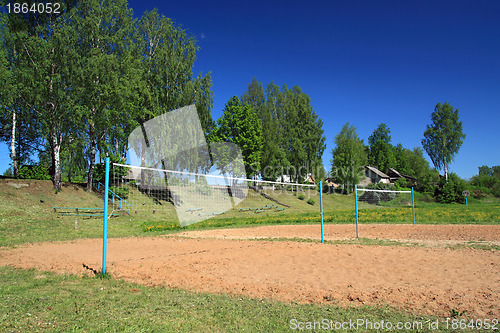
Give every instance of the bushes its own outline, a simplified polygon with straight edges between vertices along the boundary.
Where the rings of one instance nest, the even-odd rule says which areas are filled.
[[[123,199],[127,199],[127,198],[129,194],[129,188],[127,187],[125,187],[111,186],[109,189],[117,195]],[[110,193],[108,195],[110,199],[112,197],[112,193]]]
[[[301,200],[305,200],[306,197],[305,194],[301,193],[296,197]],[[313,205],[315,204],[315,200],[311,198],[310,197],[307,201],[308,204]]]
[[[48,180],[52,179],[51,178],[48,169],[40,165],[23,165],[18,172],[18,178],[23,179]]]
[[[490,190],[489,188],[482,186],[477,186],[469,185],[467,188],[472,196],[477,199],[480,199],[488,196],[492,194],[491,188]]]
[[[399,178],[394,184],[395,190],[401,191],[402,190],[406,190],[408,188],[409,182],[404,178]]]
[[[497,197],[500,197],[500,182],[496,183],[492,188],[492,194]]]
[[[100,182],[104,184],[105,178],[105,163],[96,163],[94,169],[93,178],[96,182]],[[128,168],[119,166],[114,166],[111,164],[109,174],[110,179],[120,178],[128,174]],[[111,163],[121,163],[125,163],[125,160],[111,156]]]
[[[383,190],[395,190],[395,189],[394,185],[386,183],[381,183],[382,182],[378,183],[370,183],[367,187],[368,189]]]
[[[462,196],[462,192],[466,189],[466,182],[453,173],[450,173],[447,181],[443,178],[439,181],[438,187],[436,187],[434,196],[438,202],[443,203],[454,203],[452,202],[461,203],[465,203],[465,197]]]
[[[475,197],[480,198],[488,195],[492,195],[496,197],[500,197],[500,177],[499,172],[494,170],[499,170],[498,166],[491,168],[484,166],[479,168],[480,169],[480,173],[471,179],[470,183],[473,187],[471,192]],[[486,167],[488,172],[484,172]]]

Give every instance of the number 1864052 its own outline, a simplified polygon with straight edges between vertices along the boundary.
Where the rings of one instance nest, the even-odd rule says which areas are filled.
[[[51,3],[53,2],[43,2],[30,4],[26,3],[18,2],[14,2],[12,3],[7,3],[6,6],[7,13],[24,14],[32,13],[33,14],[37,13],[40,14],[61,14],[61,4],[57,2]]]
[[[446,329],[459,330],[471,329],[484,330],[499,330],[499,319],[461,319],[453,318],[455,319],[446,318],[445,322]]]

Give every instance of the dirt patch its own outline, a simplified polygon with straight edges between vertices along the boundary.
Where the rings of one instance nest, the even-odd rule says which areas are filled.
[[[110,239],[108,245],[108,270],[114,277],[147,285],[161,285],[197,291],[224,293],[299,302],[332,302],[344,305],[379,304],[388,304],[397,308],[446,317],[453,310],[483,319],[500,318],[500,257],[498,251],[489,251],[469,249],[454,250],[441,248],[341,245],[285,241],[279,242],[224,239],[193,239],[177,237],[157,237],[153,238],[136,238]],[[81,265],[101,269],[102,240],[80,240],[66,243],[60,242],[27,245],[0,252],[0,264],[26,268],[34,268],[62,273],[85,274],[90,272]],[[286,238],[289,225],[270,228],[277,237]],[[256,231],[260,228],[210,231],[222,235],[231,233]],[[489,226],[489,240],[498,235],[498,226]],[[435,225],[436,237],[450,231],[443,231]],[[333,225],[329,232],[338,234],[343,227],[338,230]],[[460,232],[453,237],[474,237]],[[398,230],[399,226],[388,226]]]
[[[471,244],[500,245],[500,225],[403,225],[370,224],[359,226],[359,238],[392,240],[404,243],[443,247],[450,245],[466,245]],[[281,238],[290,239],[296,238],[303,239],[321,240],[321,225],[284,225],[282,226],[263,226],[246,228],[181,232],[173,235],[177,237],[198,238],[229,239],[277,239]],[[324,241],[351,240],[356,239],[356,225],[335,225],[329,224],[324,226]]]
[[[500,225],[404,225],[367,224],[359,226],[359,237],[375,239],[420,240],[444,240],[467,241],[500,241]],[[181,236],[186,236],[191,238],[246,239],[273,238],[284,238],[321,239],[321,228],[319,224],[317,225],[299,225],[265,226],[246,228],[215,230],[192,231],[175,234]],[[351,224],[339,225],[326,224],[324,227],[324,240],[334,240],[351,239],[356,237],[356,226]]]

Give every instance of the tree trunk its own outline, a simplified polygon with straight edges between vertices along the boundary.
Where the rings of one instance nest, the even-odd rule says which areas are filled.
[[[51,134],[52,157],[53,177],[53,185],[56,190],[59,191],[61,190],[61,174],[60,155],[61,141],[56,133]]]
[[[90,153],[89,158],[90,162],[88,174],[87,186],[87,190],[90,194],[92,192],[93,180],[93,173],[95,165],[96,149],[97,143],[94,137],[94,125],[92,124],[90,125],[89,134],[90,139],[91,137],[90,148]]]
[[[71,169],[72,163],[71,165],[72,160],[71,151],[71,145],[73,140],[71,135],[69,135],[68,138],[68,182],[71,183]]]
[[[11,156],[13,164],[12,166],[13,168],[13,174],[14,178],[17,178],[18,174],[18,160],[15,147],[16,126],[16,114],[15,110],[13,110],[12,117],[12,121],[11,142]]]
[[[95,166],[96,146],[97,145],[95,140],[91,141],[90,153],[90,157],[89,155],[90,162],[88,174],[87,187],[87,191],[91,193],[92,192],[93,178],[93,173]]]
[[[448,181],[448,177],[447,162],[445,158],[444,160],[444,166],[445,178],[446,182]]]

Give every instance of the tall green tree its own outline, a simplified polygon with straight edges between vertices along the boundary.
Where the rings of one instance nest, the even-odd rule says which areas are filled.
[[[369,147],[368,162],[371,165],[375,166],[383,172],[387,172],[389,168],[396,167],[396,160],[394,154],[393,147],[391,143],[390,129],[385,123],[381,123],[368,138]]]
[[[416,147],[412,150],[405,148],[399,143],[398,145],[394,147],[394,153],[396,160],[396,164],[395,169],[401,173],[416,178],[416,190],[423,192],[434,192],[434,185],[440,181],[436,171],[431,170],[429,163],[423,155],[423,149],[420,147]]]
[[[478,175],[483,175],[493,177],[500,178],[500,166],[496,166],[488,167],[487,165],[483,165],[483,166],[478,167]]]
[[[251,81],[248,85],[247,91],[242,95],[241,99],[241,103],[250,105],[254,110],[259,111],[264,111],[265,103],[266,101],[265,96],[264,89],[261,83],[254,77],[253,77]],[[264,116],[262,113],[260,116]]]
[[[189,35],[172,21],[154,10],[144,13],[138,21],[136,31],[134,35],[135,57],[141,60],[140,66],[142,78],[138,87],[139,109],[135,121],[139,125],[164,113],[195,103],[205,137],[214,129],[215,124],[211,116],[211,110],[213,106],[212,80],[210,73],[204,75],[200,74],[194,79],[193,74],[193,68],[198,48],[193,37]],[[200,152],[193,152],[189,157],[189,161],[182,162],[184,168],[192,172],[203,171],[190,168],[204,164],[202,160],[206,156],[194,156]],[[180,132],[194,128],[192,126],[186,129],[181,123],[177,126],[171,125],[172,129]],[[146,147],[136,147],[138,156],[141,156],[143,165]],[[168,166],[174,168],[181,166],[174,166],[181,161],[167,161]],[[183,143],[179,142],[180,147],[172,143],[174,149],[180,150]]]
[[[17,126],[16,113],[12,106],[12,102],[16,89],[15,87],[9,62],[7,59],[7,52],[5,47],[0,47],[0,106],[2,110],[0,114],[0,139],[10,143],[13,176],[17,178],[18,166],[18,160],[16,152],[16,134]],[[0,15],[0,45],[5,46],[5,36],[9,34],[6,15]]]
[[[458,152],[465,138],[463,131],[463,125],[459,118],[459,111],[446,102],[444,104],[438,103],[435,108],[431,116],[432,123],[428,125],[424,133],[424,137],[421,144],[431,159],[436,169],[440,170],[444,169],[445,179],[448,180],[448,167]]]
[[[358,184],[364,175],[364,166],[367,161],[367,156],[365,147],[363,140],[359,139],[356,128],[348,123],[346,123],[342,128],[339,134],[336,135],[334,141],[335,147],[332,151],[332,158],[331,162],[332,166],[332,170],[331,174],[334,179],[342,184],[344,189],[348,192],[353,190],[355,184]]]
[[[16,85],[16,96],[11,107],[11,111],[16,113],[23,109],[22,117],[16,117],[16,121],[22,122],[25,128],[36,129],[40,138],[47,142],[51,152],[52,168],[52,180],[56,189],[61,189],[61,167],[60,158],[61,146],[64,138],[71,129],[75,122],[73,107],[75,103],[75,96],[71,79],[71,70],[74,57],[74,31],[69,13],[74,10],[73,6],[74,0],[62,3],[61,14],[53,14],[40,15],[29,13],[22,15],[12,13],[8,15],[6,24],[9,32],[5,45]],[[16,125],[13,112],[12,117],[12,124]]]
[[[290,175],[296,182],[302,182],[306,177],[310,173],[314,174],[316,170],[323,164],[321,158],[326,145],[322,127],[323,123],[314,111],[310,103],[310,97],[302,91],[300,87],[296,86],[289,90],[284,85],[283,90],[286,96],[285,117],[287,126],[286,147],[287,155],[295,173]]]
[[[410,163],[411,158],[413,157],[413,153],[411,149],[406,148],[399,142],[397,145],[393,147],[394,164],[391,166],[401,173],[412,176],[414,176],[414,172]]]
[[[129,69],[134,68],[133,57],[129,56],[133,24],[132,11],[128,8],[126,0],[111,1],[101,0],[87,0],[79,2],[78,11],[73,18],[76,33],[74,47],[77,56],[72,76],[79,99],[77,110],[80,116],[82,128],[88,139],[88,159],[89,167],[87,181],[87,190],[92,192],[94,170],[98,149],[102,154],[110,150],[105,138],[120,136],[116,131],[123,127],[127,122],[127,112],[121,107],[125,100],[127,86],[135,80],[130,77]]]
[[[262,169],[261,174],[264,179],[275,181],[278,177],[283,175],[285,171],[291,166],[287,156],[285,143],[286,143],[285,113],[283,111],[284,98],[278,85],[272,82],[266,86],[265,93],[266,102],[259,112],[261,116],[263,131],[264,143],[262,155]]]
[[[213,103],[212,81],[210,73],[193,77],[193,71],[194,63],[198,49],[195,39],[178,26],[170,19],[159,14],[156,10],[144,12],[138,22],[134,40],[137,47],[136,56],[142,59],[141,64],[143,80],[139,88],[140,92],[142,111],[138,120],[139,124],[165,112],[174,110],[187,105],[196,104],[199,117],[202,127],[206,134],[210,133],[215,124],[211,116],[211,110]]]
[[[297,86],[290,89],[285,83],[281,89],[272,81],[264,90],[261,83],[253,78],[242,98],[242,100],[250,104],[256,111],[262,124],[264,141],[262,152],[261,174],[263,178],[274,180],[285,174],[292,180],[302,182],[308,174],[314,174],[322,171],[322,162],[321,158],[325,148],[325,140],[322,121],[314,111],[311,105],[310,97]]]
[[[249,104],[242,104],[237,96],[233,96],[226,105],[222,115],[217,122],[218,126],[213,132],[211,142],[227,142],[235,144],[240,147],[242,154],[247,177],[250,178],[256,174],[260,169],[260,164],[263,141],[261,123],[254,110]]]

